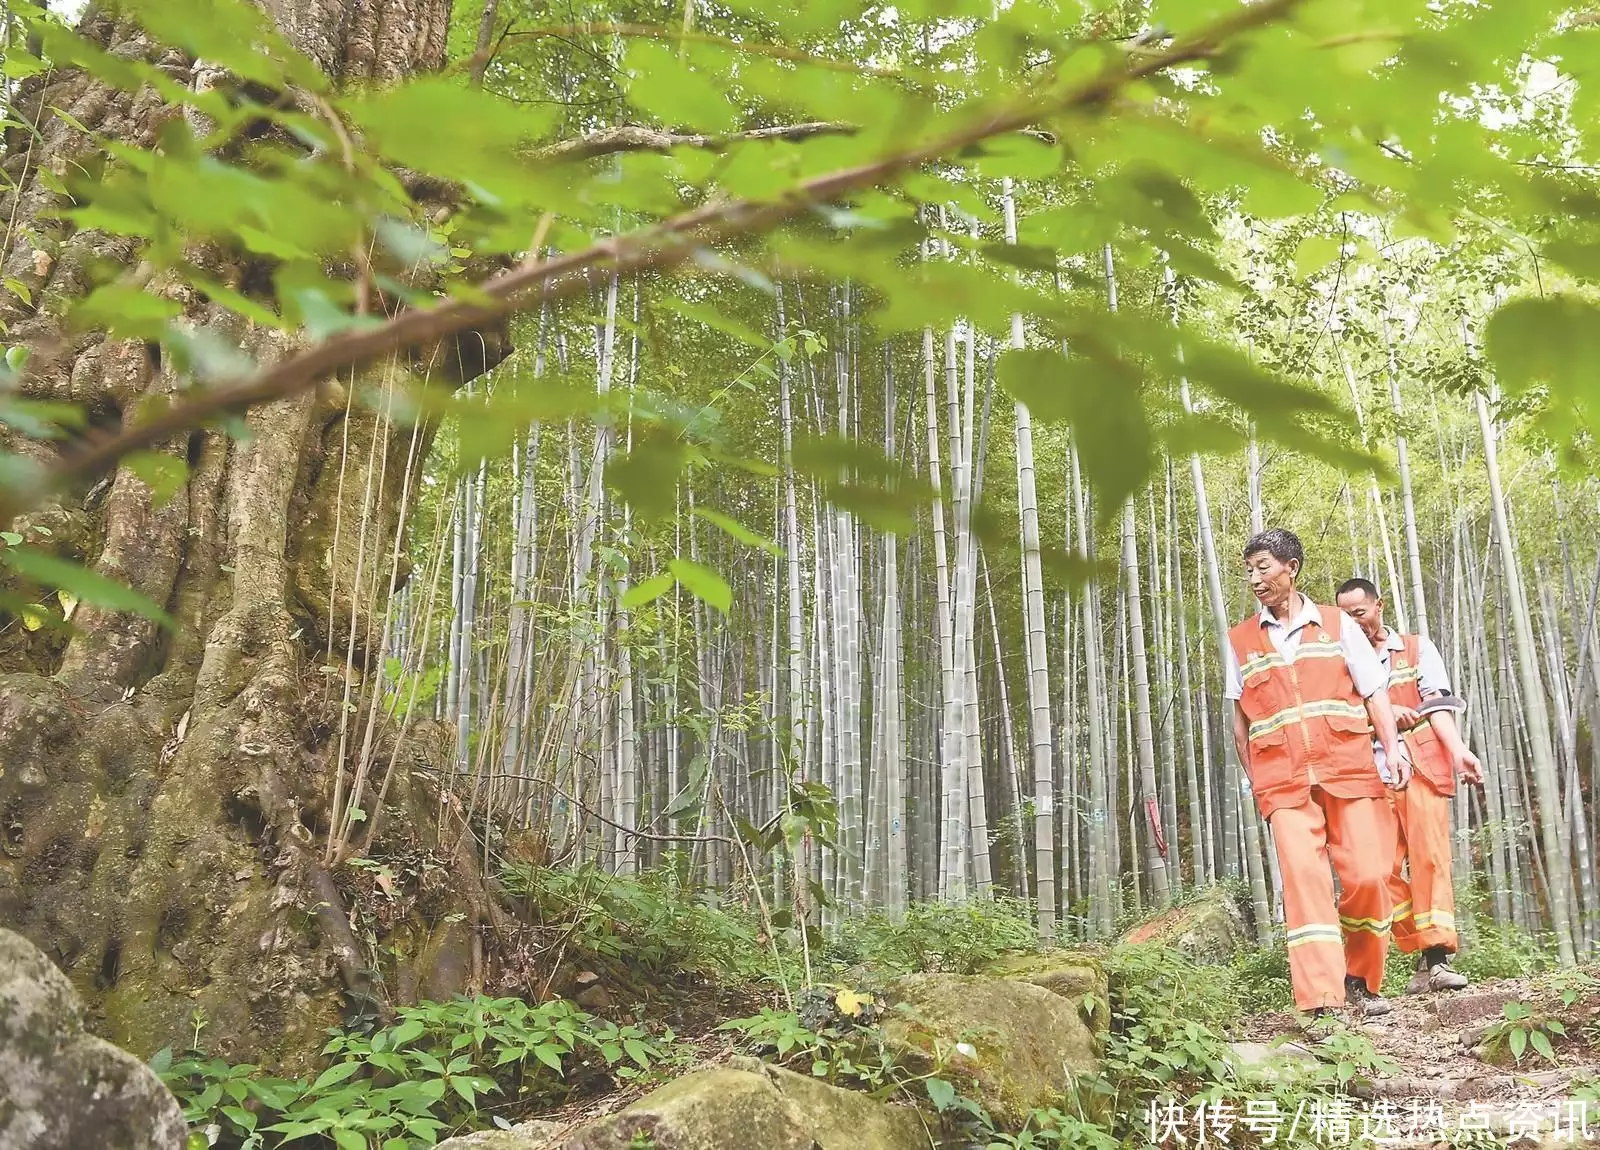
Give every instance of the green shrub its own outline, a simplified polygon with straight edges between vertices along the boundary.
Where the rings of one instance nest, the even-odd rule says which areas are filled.
[[[512,864],[501,873],[507,891],[530,902],[540,921],[568,925],[570,947],[577,952],[626,961],[630,968],[651,979],[682,972],[750,982],[775,975],[773,947],[764,943],[758,915],[726,897],[714,906],[711,894],[686,887],[669,869],[627,878],[609,875],[591,865],[572,870]]]
[[[1242,996],[1257,1010],[1293,1009],[1292,985],[1287,950],[1280,944],[1240,952],[1229,965]]]
[[[882,1009],[876,1000],[846,987],[809,987],[796,998],[796,1010],[763,1009],[756,1015],[729,1021],[717,1029],[734,1033],[740,1046],[766,1060],[838,1085],[866,1091],[880,1098],[909,1093],[912,1086],[928,1077],[911,1074],[887,1046],[881,1025]]]
[[[1512,925],[1500,926],[1481,916],[1475,922],[1470,935],[1470,944],[1464,943],[1461,952],[1451,959],[1452,966],[1474,981],[1502,978],[1519,978],[1552,968],[1556,964],[1553,949],[1547,939],[1535,936]]]
[[[151,1064],[183,1106],[186,1119],[203,1138],[201,1144],[241,1150],[261,1150],[308,1138],[344,1150],[404,1150],[432,1146],[448,1131],[488,1126],[485,1104],[521,1111],[548,1105],[569,1095],[571,1079],[584,1070],[625,1081],[646,1073],[667,1055],[672,1033],[656,1038],[640,1027],[601,1020],[562,1000],[533,1005],[521,999],[460,998],[400,1009],[394,1023],[367,1035],[334,1030],[323,1052],[331,1062],[314,1080],[269,1077],[250,1064],[232,1065],[193,1050],[176,1058],[170,1049],[157,1053]]]
[[[897,921],[880,911],[846,920],[830,943],[826,956],[837,968],[864,965],[884,975],[924,972],[972,974],[1004,952],[1035,949],[1038,940],[1029,902],[1006,897],[955,904],[926,902],[911,905]]]

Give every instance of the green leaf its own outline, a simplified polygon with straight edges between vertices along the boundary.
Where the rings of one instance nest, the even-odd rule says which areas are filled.
[[[340,1150],[368,1150],[368,1143],[365,1135],[353,1129],[341,1128],[333,1131],[334,1140]]]
[[[390,1036],[390,1047],[396,1049],[412,1041],[421,1035],[426,1027],[422,1019],[410,1018],[395,1027]]]
[[[1085,476],[1098,495],[1097,511],[1102,524],[1120,511],[1122,503],[1144,484],[1151,471],[1154,457],[1152,435],[1141,400],[1137,378],[1120,365],[1081,356],[1069,359],[1053,351],[1015,349],[1005,352],[999,363],[998,380],[1008,393],[1027,406],[1033,417],[1044,422],[1063,422],[1071,426]]]
[[[638,38],[628,44],[626,59],[631,78],[628,100],[653,120],[672,128],[719,132],[733,127],[734,107],[729,98],[725,79],[711,73],[708,54],[691,50],[681,52],[665,43],[650,38]]]
[[[621,602],[623,609],[632,610],[650,603],[672,589],[676,582],[675,577],[670,574],[659,574],[634,585],[628,589],[622,597]]]
[[[1542,1030],[1534,1030],[1530,1035],[1531,1046],[1550,1063],[1556,1063],[1556,1059],[1551,1041],[1548,1035]]]
[[[204,58],[245,79],[280,88],[286,80],[315,93],[328,90],[327,75],[312,62],[289,47],[260,10],[240,0],[127,0],[127,7],[133,10],[141,23],[162,42],[184,48],[192,56]]]
[[[112,283],[97,288],[74,308],[71,318],[75,324],[87,329],[102,329],[115,336],[159,341],[165,333],[169,321],[181,314],[182,308],[178,302],[129,285]]]
[[[1515,392],[1545,382],[1571,399],[1593,400],[1600,396],[1592,366],[1600,360],[1600,307],[1572,295],[1557,294],[1539,298],[1519,298],[1504,304],[1489,319],[1484,332],[1484,351],[1493,362],[1500,379]]]
[[[697,505],[694,509],[695,516],[709,522],[742,543],[764,550],[773,555],[783,555],[783,550],[778,545],[746,527],[735,520],[713,509]]]
[[[936,1077],[927,1079],[925,1083],[929,1099],[936,1111],[942,1113],[956,1100],[956,1088],[945,1080]]]
[[[220,1112],[236,1125],[247,1132],[254,1132],[258,1119],[254,1113],[241,1107],[225,1106],[220,1108]]]
[[[645,520],[665,520],[676,510],[679,481],[691,458],[689,448],[677,437],[650,430],[636,435],[633,447],[626,453],[607,462],[605,482]]]
[[[697,598],[726,615],[732,610],[732,591],[724,579],[709,567],[683,558],[675,558],[669,561],[668,568],[681,585]]]
[[[7,547],[0,555],[0,559],[20,575],[46,585],[69,592],[79,600],[117,611],[132,612],[175,631],[177,625],[167,614],[141,594],[124,585],[77,564],[29,548]]]
[[[1303,279],[1312,277],[1339,257],[1342,250],[1341,240],[1326,236],[1312,235],[1303,239],[1297,247],[1294,255],[1296,274]]]
[[[313,1083],[309,1092],[314,1094],[319,1093],[331,1086],[344,1082],[361,1070],[363,1064],[354,1060],[337,1064],[324,1071]]]
[[[188,479],[188,468],[185,461],[174,456],[154,451],[143,451],[130,454],[122,460],[121,464],[151,488],[154,505],[159,508],[169,502],[173,496],[183,489]]]
[[[1515,1060],[1520,1061],[1526,1050],[1528,1043],[1528,1031],[1519,1027],[1512,1030],[1509,1036],[1509,1043]]]
[[[553,110],[515,103],[462,83],[439,78],[422,78],[397,87],[383,88],[344,103],[349,115],[362,128],[369,143],[401,166],[442,176],[459,183],[468,181],[499,195],[525,198],[529,189],[538,189],[538,175],[517,162],[516,157],[547,133],[553,121]]]

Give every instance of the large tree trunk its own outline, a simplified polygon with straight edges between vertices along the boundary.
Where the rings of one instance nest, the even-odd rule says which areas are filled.
[[[244,441],[212,429],[160,447],[190,465],[187,487],[164,503],[128,469],[15,525],[30,540],[136,587],[178,620],[171,634],[135,615],[82,605],[70,634],[0,625],[0,923],[21,930],[71,975],[105,1036],[142,1054],[192,1038],[197,1011],[210,1021],[202,1041],[229,1058],[301,1065],[321,1046],[323,1027],[403,997],[449,994],[483,973],[477,928],[492,914],[458,818],[445,825],[409,770],[449,762],[448,730],[417,725],[403,739],[382,720],[368,727],[368,688],[391,584],[404,577],[403,513],[432,436],[347,402],[357,383],[391,396],[412,377],[453,388],[505,356],[506,334],[491,330],[384,367],[251,412]],[[34,398],[80,404],[98,424],[113,424],[145,397],[170,394],[180,381],[142,342],[63,332],[62,303],[87,290],[89,268],[138,258],[127,242],[90,231],[63,231],[53,191],[35,173],[66,170],[93,145],[46,110],[36,140],[12,130],[3,161],[12,189],[0,198],[0,214],[18,220],[3,272],[30,285],[35,308],[4,298],[10,340],[56,351],[23,385]],[[452,0],[270,0],[266,7],[295,44],[341,82],[390,81],[441,65]],[[15,103],[29,122],[52,105],[103,136],[148,147],[172,112],[147,93],[114,92],[74,72],[50,72],[22,84]],[[359,905],[372,880],[325,859],[335,775],[340,759],[346,781],[364,759],[372,774],[358,798],[377,836],[369,855],[395,864],[396,900]],[[150,44],[136,26],[90,11],[83,31],[116,54],[148,58],[190,84],[216,83],[214,72]],[[169,288],[192,322],[226,324],[247,352],[262,361],[282,357],[291,341],[244,325],[186,288]],[[235,259],[192,253],[231,282],[251,282]],[[376,793],[391,764],[398,764],[380,812]],[[45,447],[11,440],[0,449],[41,455]]]

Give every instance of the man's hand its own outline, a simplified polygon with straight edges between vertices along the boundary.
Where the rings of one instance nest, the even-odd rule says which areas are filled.
[[[1404,790],[1408,786],[1413,774],[1413,767],[1410,756],[1409,750],[1404,742],[1400,741],[1397,745],[1395,754],[1386,754],[1390,777],[1387,784],[1390,789],[1396,791]]]
[[[1391,705],[1394,714],[1397,728],[1402,732],[1412,729],[1422,721],[1418,710],[1396,704]]]
[[[1463,745],[1459,750],[1452,749],[1451,757],[1452,765],[1455,771],[1473,785],[1482,786],[1484,781],[1483,768],[1477,756]]]

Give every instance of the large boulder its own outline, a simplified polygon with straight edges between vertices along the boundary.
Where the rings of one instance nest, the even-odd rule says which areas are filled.
[[[924,1074],[943,1064],[943,1074],[968,1088],[995,1121],[1013,1130],[1021,1126],[1033,1108],[1059,1105],[1065,1097],[1077,1097],[1081,1105],[1093,1107],[1094,1096],[1076,1089],[1077,1079],[1097,1070],[1098,1036],[1075,1001],[1033,982],[977,975],[914,974],[890,985],[886,997],[894,1008],[885,1018],[884,1029],[889,1046],[913,1069]]]
[[[1090,1029],[1097,1034],[1102,1033],[1107,1025],[1109,993],[1107,973],[1100,957],[1081,951],[1052,949],[1039,952],[1004,955],[986,965],[980,973],[992,977],[1032,983],[1063,997],[1077,1007]]]
[[[1138,925],[1124,935],[1122,941],[1131,944],[1156,942],[1174,947],[1201,964],[1225,964],[1243,950],[1254,947],[1237,899],[1226,887],[1212,886],[1182,905],[1173,907]]]
[[[187,1134],[182,1112],[173,1096],[150,1068],[130,1054],[84,1031],[82,1005],[68,980],[38,949],[19,935],[0,928],[0,1150],[184,1150]]]
[[[557,1143],[563,1150],[628,1150],[644,1139],[657,1150],[925,1150],[933,1144],[920,1116],[913,1109],[891,1106],[783,1069],[740,1058],[735,1065],[698,1071],[677,1079],[621,1111],[600,1120]],[[515,1150],[538,1150],[541,1144],[531,1143]]]

